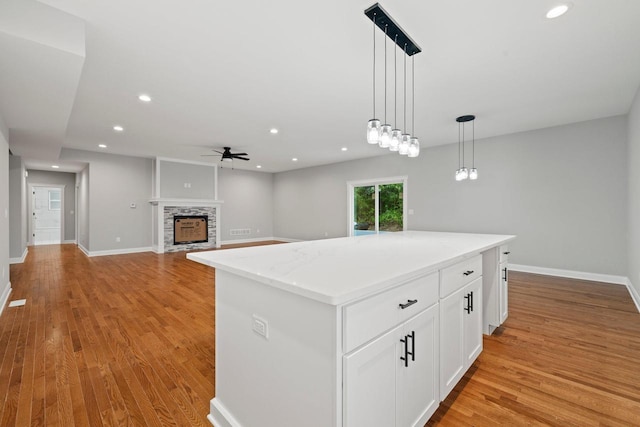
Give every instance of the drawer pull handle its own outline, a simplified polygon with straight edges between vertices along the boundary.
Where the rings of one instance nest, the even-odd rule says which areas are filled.
[[[407,300],[407,303],[402,304],[399,304],[399,306],[401,309],[405,309],[412,305],[417,303],[419,301],[416,299],[412,300]]]
[[[510,251],[507,251],[502,253],[505,255],[509,255],[510,253]]]
[[[508,280],[508,270],[505,266],[505,268],[503,268],[503,281],[507,282]]]
[[[463,273],[466,276],[468,276],[474,273],[474,271],[472,270],[468,270]]]

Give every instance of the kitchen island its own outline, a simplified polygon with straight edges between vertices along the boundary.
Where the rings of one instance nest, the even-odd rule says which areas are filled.
[[[407,231],[402,232],[187,254],[187,258],[216,268],[216,394],[211,403],[210,421],[216,426],[398,426],[423,425],[481,352],[483,331],[490,333],[499,321],[483,319],[483,309],[491,298],[498,298],[504,293],[496,291],[500,258],[497,254],[515,236]],[[492,272],[483,280],[483,270]]]

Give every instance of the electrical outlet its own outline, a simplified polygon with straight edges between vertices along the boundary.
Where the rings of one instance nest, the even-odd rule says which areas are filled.
[[[256,229],[256,234],[259,234],[260,233],[260,229]]]
[[[116,237],[116,242],[120,242],[121,240],[121,238],[120,237]]]
[[[324,236],[327,237],[328,237],[328,232],[325,231]]]
[[[254,314],[253,316],[252,323],[252,330],[266,339],[268,339],[268,321],[259,317]]]

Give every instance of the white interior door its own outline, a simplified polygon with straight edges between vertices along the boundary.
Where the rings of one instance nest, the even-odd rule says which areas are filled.
[[[62,211],[63,207],[62,192],[62,188],[58,187],[36,186],[32,186],[32,210],[31,215],[32,219],[31,236],[32,244],[36,245],[53,244],[60,244],[62,241]]]

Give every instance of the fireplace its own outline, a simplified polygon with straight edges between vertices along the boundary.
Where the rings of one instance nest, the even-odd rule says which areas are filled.
[[[208,242],[208,215],[195,215],[187,216],[177,215],[173,217],[173,229],[174,245],[184,244],[201,243]]]

